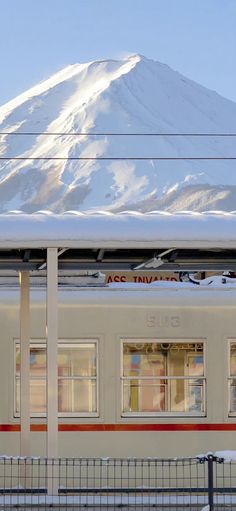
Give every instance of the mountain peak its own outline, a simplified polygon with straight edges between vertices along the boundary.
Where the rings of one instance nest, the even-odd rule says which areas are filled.
[[[1,135],[0,140],[0,153],[2,157],[16,156],[26,159],[19,161],[12,160],[0,162],[0,211],[15,209],[31,212],[41,209],[50,209],[56,212],[72,209],[83,209],[99,208],[114,210],[131,207],[143,210],[163,208],[172,209],[207,209],[206,198],[211,209],[223,209],[220,202],[227,204],[227,197],[236,197],[236,177],[230,161],[158,161],[157,157],[228,156],[234,154],[233,140],[224,138],[131,136],[132,133],[199,133],[236,132],[236,105],[197,84],[166,66],[138,54],[131,54],[120,60],[106,59],[68,66],[0,108],[0,131],[18,134],[28,132],[31,136],[13,136]],[[119,136],[107,135],[118,132]],[[83,137],[80,133],[89,134]]]
[[[149,60],[146,57],[141,54],[137,53],[132,53],[134,54],[130,53],[132,54],[127,54],[129,55],[122,60],[135,60],[139,61],[144,60]]]

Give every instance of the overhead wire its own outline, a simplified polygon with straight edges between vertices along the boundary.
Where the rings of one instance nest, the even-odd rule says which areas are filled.
[[[1,131],[0,136],[84,136],[88,137],[101,136],[114,136],[122,137],[120,136],[157,137],[218,137],[236,137],[236,133],[211,133],[213,132],[205,133],[193,133],[185,132],[181,133],[159,132],[127,132],[129,133],[121,132],[45,132],[19,132],[17,131],[9,132]],[[131,160],[147,161],[150,160],[157,161],[196,160],[236,160],[236,156],[179,156],[175,157],[167,156],[123,156],[119,157],[115,156],[103,156],[87,157],[83,156],[73,157],[54,157],[46,156],[48,157],[10,156],[1,156],[0,160],[5,161],[17,160],[46,161],[57,161],[64,160],[73,161],[106,160],[116,161]]]
[[[211,133],[213,132],[205,133],[195,133],[185,132],[181,133],[161,132],[115,132],[44,132],[46,131],[38,132],[16,132],[18,131],[9,132],[1,131],[0,135],[7,136],[34,136],[38,135],[43,136],[144,136],[148,136],[163,137],[161,136],[170,137],[182,137],[180,136],[189,137],[236,137],[236,133]]]
[[[11,156],[7,157],[0,157],[0,161],[2,160],[9,161],[14,160],[19,161],[28,161],[26,160],[35,161],[91,161],[99,160],[104,161],[127,161],[132,160],[143,161],[147,161],[151,160],[156,161],[170,161],[183,160],[181,161],[188,160],[215,160],[213,161],[222,160],[229,160],[231,161],[236,160],[236,156],[224,157],[209,157],[205,156],[201,157],[193,156],[183,156],[174,157],[158,156],[136,157],[138,156],[126,157],[127,156],[121,157],[100,157],[102,156],[94,157],[49,157],[22,157]]]

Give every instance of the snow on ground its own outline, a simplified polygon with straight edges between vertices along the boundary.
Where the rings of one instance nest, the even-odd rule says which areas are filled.
[[[115,133],[236,132],[236,104],[197,84],[165,65],[135,54],[123,60],[103,60],[69,66],[6,104],[0,107],[0,132],[12,133],[33,132],[32,136],[14,136],[0,135],[0,157],[13,156],[35,158],[63,157],[67,160],[53,161],[0,161],[0,212],[18,208],[28,212],[49,208],[53,211],[60,212],[70,209],[86,210],[96,208],[119,210],[128,207],[145,211],[153,209],[234,209],[236,194],[236,175],[234,171],[235,163],[227,161],[174,161],[137,160],[123,161],[99,160],[68,161],[69,157],[108,157],[203,156],[235,156],[235,138],[198,137],[110,136],[73,136],[73,132],[94,133]],[[55,133],[49,136],[37,134],[42,132]]]

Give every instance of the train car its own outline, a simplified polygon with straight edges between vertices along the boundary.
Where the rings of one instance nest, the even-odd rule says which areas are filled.
[[[210,451],[235,449],[236,417],[236,284],[219,284],[199,285],[180,283],[160,283],[153,285],[117,285],[81,288],[66,287],[59,290],[58,388],[59,438],[59,457],[161,457],[190,456]],[[0,364],[0,451],[2,455],[18,456],[20,452],[20,354],[19,331],[19,289],[1,287],[0,294],[1,353]],[[31,456],[46,456],[46,349],[45,336],[46,314],[46,291],[40,286],[31,288],[30,368],[31,422]]]

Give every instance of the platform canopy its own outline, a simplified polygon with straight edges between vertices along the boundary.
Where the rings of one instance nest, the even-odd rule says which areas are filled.
[[[158,211],[145,214],[134,212],[111,213],[105,212],[82,213],[76,212],[67,212],[59,215],[48,212],[39,212],[35,214],[27,214],[15,211],[0,215],[0,274],[6,270],[20,272],[20,348],[21,352],[20,381],[20,450],[21,456],[30,456],[30,309],[30,272],[46,271],[46,312],[45,335],[47,350],[47,452],[48,458],[58,458],[58,376],[57,359],[58,337],[58,271],[92,270],[95,272],[109,270],[118,270],[193,271],[227,270],[236,271],[236,213],[209,212],[204,214],[184,212],[173,214]],[[55,489],[51,486],[56,483],[49,475],[48,488],[55,495]]]
[[[236,212],[227,213],[215,211],[203,213],[181,211],[174,214],[156,211],[144,214],[130,211],[115,213],[94,211],[89,213],[72,211],[61,214],[54,214],[44,210],[30,215],[17,211],[0,215],[0,270],[32,271],[44,268],[47,248],[58,248],[58,270],[86,270],[103,271],[107,270],[126,271],[139,269],[161,271],[194,271],[227,270],[236,271]]]

